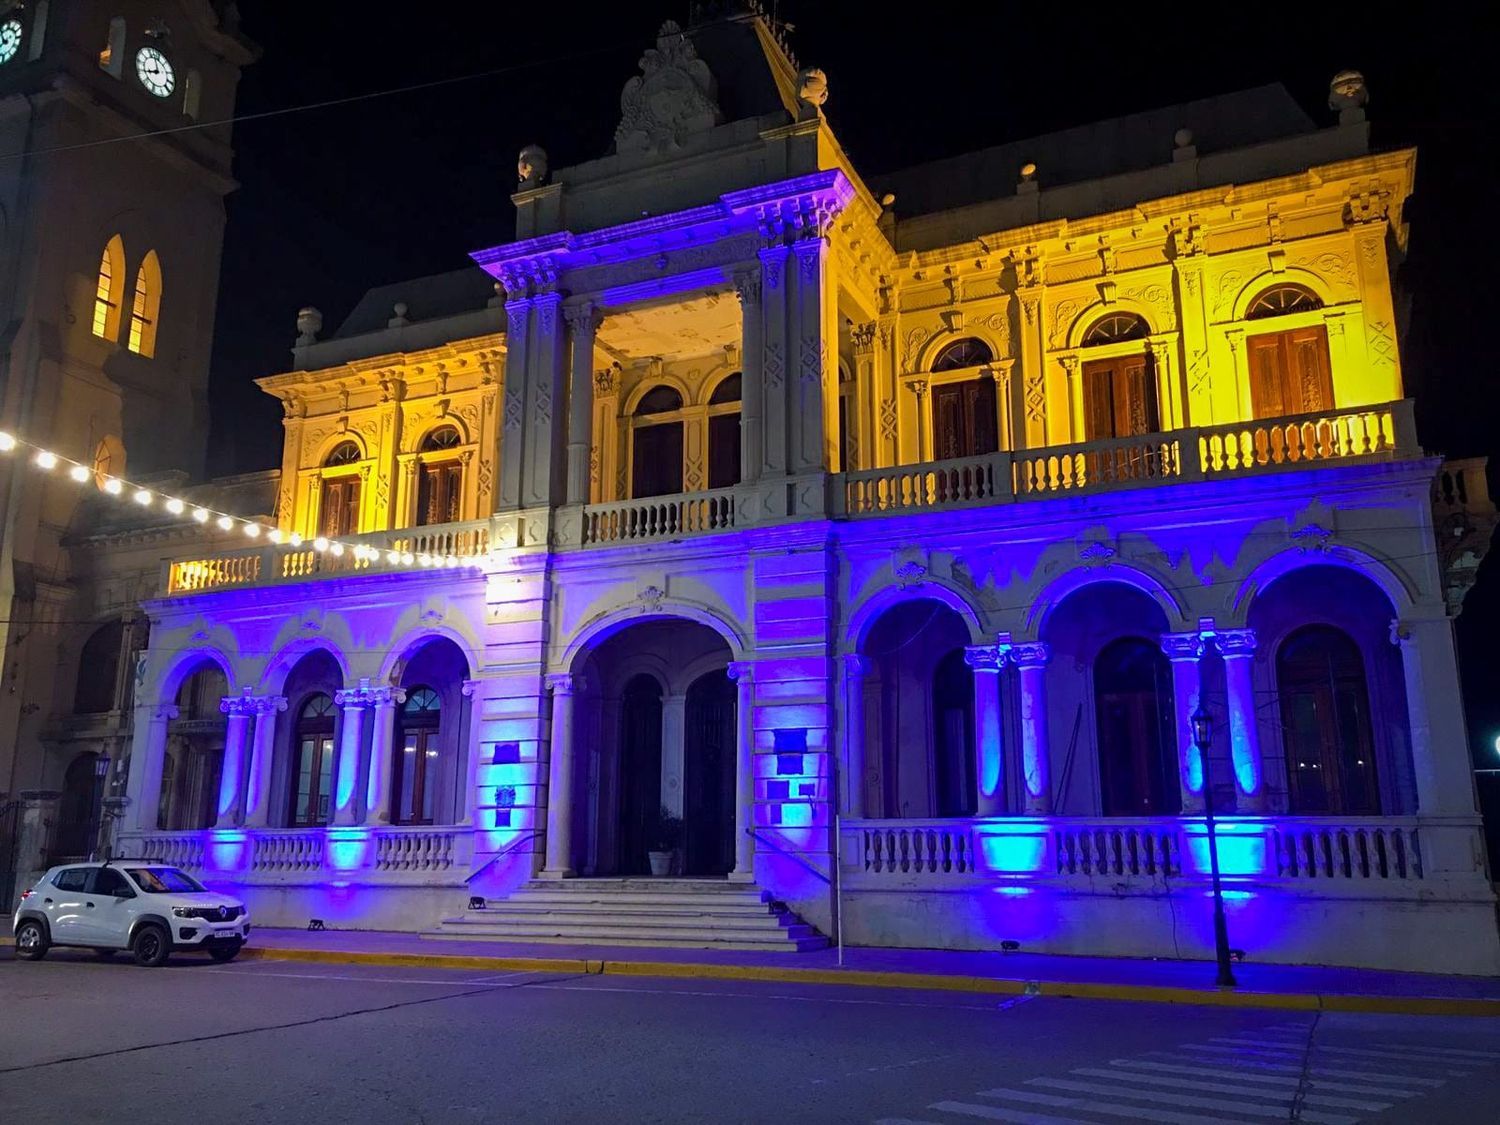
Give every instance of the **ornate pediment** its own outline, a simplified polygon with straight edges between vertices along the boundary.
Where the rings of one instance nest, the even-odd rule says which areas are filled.
[[[643,74],[629,79],[621,94],[622,118],[614,136],[618,153],[663,153],[678,150],[689,135],[710,129],[723,119],[716,98],[716,83],[708,67],[677,23],[669,20],[659,29],[655,48],[647,50],[639,62]]]

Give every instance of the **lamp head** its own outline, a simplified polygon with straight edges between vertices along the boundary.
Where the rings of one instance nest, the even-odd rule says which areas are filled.
[[[1196,747],[1201,750],[1207,750],[1211,744],[1212,732],[1212,724],[1210,716],[1205,710],[1200,702],[1190,717],[1193,741]]]

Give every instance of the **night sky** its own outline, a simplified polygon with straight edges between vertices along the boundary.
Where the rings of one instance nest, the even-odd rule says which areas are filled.
[[[335,0],[293,6],[268,0],[240,0],[244,30],[265,52],[242,79],[238,109],[250,113],[505,68],[510,72],[433,89],[237,125],[237,193],[230,197],[214,362],[211,470],[222,474],[279,464],[280,407],[249,380],[288,369],[297,308],[321,307],[330,333],[368,287],[463,266],[469,251],[511,238],[515,155],[525,143],[541,143],[555,169],[605,154],[617,122],[619,92],[663,18],[686,22],[687,3],[407,6],[388,19],[379,6]],[[1335,71],[1350,66],[1366,73],[1376,147],[1419,146],[1417,190],[1408,207],[1412,249],[1399,277],[1414,301],[1403,361],[1426,447],[1453,456],[1491,453],[1497,413],[1491,361],[1477,355],[1477,340],[1493,318],[1488,270],[1498,156],[1489,132],[1497,110],[1492,63],[1480,59],[1477,29],[1449,24],[1447,6],[1403,6],[1401,19],[1338,5],[1255,6],[1224,23],[1229,6],[1125,7],[1108,16],[1051,6],[924,2],[898,23],[874,5],[781,2],[801,63],[826,70],[831,92],[825,113],[858,168],[877,172],[1103,118],[1280,80],[1319,123],[1331,123],[1326,84]],[[1474,743],[1500,734],[1500,700],[1487,641],[1500,623],[1500,561],[1492,556],[1459,624]]]

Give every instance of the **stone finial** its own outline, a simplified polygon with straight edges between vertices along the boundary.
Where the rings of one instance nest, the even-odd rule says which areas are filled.
[[[799,117],[804,118],[817,115],[821,106],[825,104],[828,98],[828,84],[826,75],[820,68],[810,67],[803,69],[798,76],[798,99],[802,103],[799,109]]]
[[[1362,72],[1347,68],[1337,73],[1330,82],[1329,93],[1329,108],[1339,111],[1340,124],[1358,123],[1364,119],[1364,109],[1369,99],[1368,87]]]
[[[304,346],[316,343],[318,335],[323,329],[323,315],[317,308],[309,306],[299,310],[296,321],[298,334],[296,341],[297,346]]]
[[[1184,127],[1177,130],[1174,135],[1173,161],[1180,161],[1190,160],[1196,157],[1197,153],[1194,141],[1194,135],[1190,129]]]
[[[1194,139],[1192,131],[1186,128],[1179,128],[1174,135],[1174,145],[1179,148],[1191,146]]]
[[[546,181],[549,171],[547,154],[540,145],[531,144],[524,147],[518,155],[517,166],[517,176],[521,189],[525,190],[542,186]]]
[[[1038,184],[1036,179],[1037,167],[1034,162],[1025,162],[1019,170],[1019,179],[1017,187],[1018,193],[1026,193],[1038,191]]]
[[[393,315],[388,321],[388,327],[403,327],[410,324],[408,317],[409,306],[404,302],[399,301],[393,304]]]

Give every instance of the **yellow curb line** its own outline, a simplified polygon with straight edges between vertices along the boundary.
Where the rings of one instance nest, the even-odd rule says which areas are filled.
[[[241,959],[360,964],[393,967],[548,972],[681,979],[729,980],[956,992],[991,995],[1035,995],[1047,997],[1178,1004],[1230,1008],[1484,1017],[1500,1018],[1500,998],[1385,996],[1204,990],[1167,986],[1048,981],[855,969],[823,969],[668,962],[439,954],[389,954],[256,946],[243,949]]]

